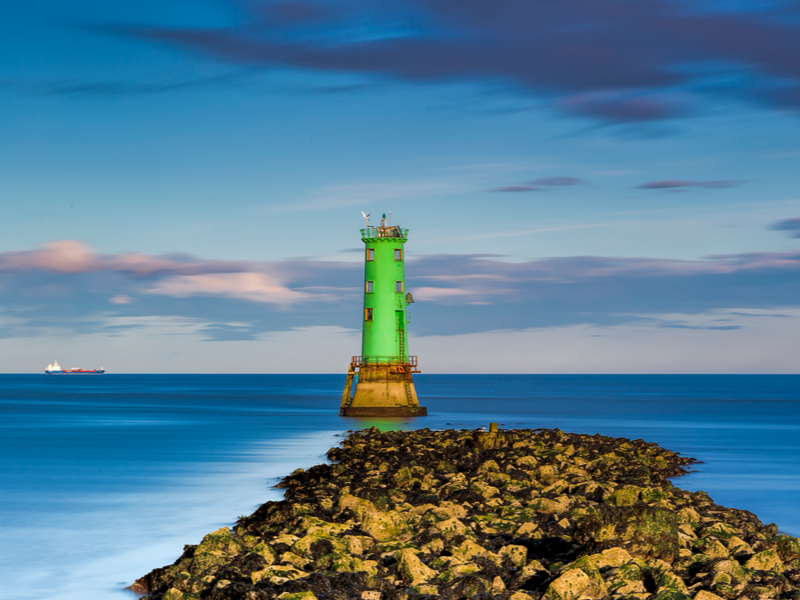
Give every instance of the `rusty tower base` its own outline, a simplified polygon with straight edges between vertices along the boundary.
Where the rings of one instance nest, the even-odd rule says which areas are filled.
[[[412,378],[412,373],[418,373],[416,356],[409,356],[406,360],[389,359],[378,362],[382,357],[353,357],[348,373],[340,411],[340,416],[367,417],[400,417],[427,416],[427,409],[420,406]]]

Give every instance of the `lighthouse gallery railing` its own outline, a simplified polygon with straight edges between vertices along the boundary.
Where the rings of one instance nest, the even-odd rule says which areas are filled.
[[[417,367],[417,356],[410,356],[406,357],[400,356],[352,356],[352,362],[353,366],[359,366],[373,364],[386,364],[409,365],[413,367]]]

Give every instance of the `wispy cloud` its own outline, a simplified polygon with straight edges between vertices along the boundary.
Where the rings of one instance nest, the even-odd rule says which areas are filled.
[[[658,190],[684,188],[700,188],[715,189],[735,187],[743,182],[732,180],[720,180],[704,181],[682,180],[659,180],[641,184],[635,187],[642,189],[653,189]]]
[[[487,191],[500,192],[519,192],[540,191],[548,187],[560,187],[577,185],[585,182],[578,178],[566,176],[550,176],[552,177],[539,178],[520,185],[511,185],[492,188]]]
[[[529,185],[552,187],[571,186],[584,183],[584,180],[578,178],[566,176],[552,176],[533,180]]]
[[[539,191],[543,188],[539,187],[526,185],[512,185],[508,186],[503,186],[492,188],[487,191],[498,192],[522,192]]]
[[[788,232],[791,238],[800,238],[800,218],[788,218],[775,223],[770,226],[770,230],[783,231]]]
[[[208,88],[228,88],[234,85],[240,85],[251,79],[255,73],[252,69],[242,70],[238,68],[235,72],[187,79],[174,79],[166,75],[162,81],[149,81],[98,80],[88,81],[62,80],[44,81],[29,79],[10,79],[0,80],[0,89],[6,89],[23,94],[40,96],[95,97],[109,98],[118,97],[140,96],[185,90]]]
[[[118,34],[194,49],[218,60],[251,68],[278,69],[290,68],[351,74],[424,83],[463,81],[504,85],[509,92],[547,98],[556,109],[610,123],[639,123],[685,116],[711,94],[779,108],[800,109],[800,67],[794,58],[800,53],[800,8],[794,3],[774,3],[757,12],[719,9],[713,12],[692,11],[679,0],[655,0],[648,2],[573,0],[528,3],[506,0],[488,3],[477,0],[422,0],[414,4],[346,2],[333,5],[319,1],[282,1],[255,0],[240,5],[243,21],[239,26],[214,28],[139,26],[114,26],[106,28]],[[739,85],[717,85],[719,77],[747,82]]]

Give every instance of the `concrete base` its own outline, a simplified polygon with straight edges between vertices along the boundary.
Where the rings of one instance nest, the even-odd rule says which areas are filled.
[[[426,408],[420,407],[412,378],[412,366],[407,364],[388,363],[384,364],[371,364],[351,365],[339,415],[346,416],[393,417],[423,416],[427,415]],[[351,388],[355,383],[355,389]]]
[[[363,371],[357,383],[351,406],[379,406],[383,407],[400,406],[419,406],[418,400],[414,386],[409,374],[408,381],[387,381],[363,380]]]
[[[394,406],[390,407],[381,407],[377,406],[371,407],[366,406],[356,407],[353,406],[341,409],[341,416],[356,417],[410,417],[427,416],[427,409],[423,407]]]

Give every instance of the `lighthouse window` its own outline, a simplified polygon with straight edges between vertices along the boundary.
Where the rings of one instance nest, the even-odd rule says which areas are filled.
[[[397,261],[401,261],[402,259],[402,249],[395,249],[394,252],[394,260]]]
[[[373,281],[366,281],[366,293],[372,293],[373,291]]]
[[[374,249],[370,248],[366,250],[366,260],[369,261],[374,261]]]
[[[402,293],[403,291],[403,282],[401,281],[396,281],[395,288],[396,286],[396,292],[398,293]]]
[[[373,319],[373,308],[365,308],[365,321],[372,321]]]

